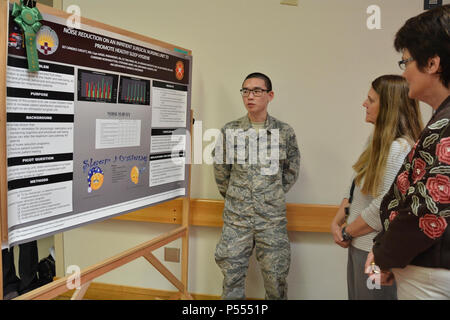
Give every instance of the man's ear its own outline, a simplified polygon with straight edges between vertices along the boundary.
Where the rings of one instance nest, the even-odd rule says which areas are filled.
[[[440,57],[437,55],[428,60],[427,71],[430,74],[435,74],[441,72]]]
[[[274,93],[275,92],[271,91],[268,93],[269,97],[269,101],[273,101],[272,100],[274,97]]]

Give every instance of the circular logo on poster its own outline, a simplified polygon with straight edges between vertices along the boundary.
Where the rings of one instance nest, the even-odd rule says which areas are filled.
[[[175,71],[176,78],[179,80],[182,80],[184,76],[184,65],[182,61],[178,61],[176,64]]]
[[[59,40],[57,35],[55,31],[49,27],[47,26],[43,26],[38,32],[36,36],[36,42],[37,50],[41,53],[45,55],[50,55],[54,53],[58,48],[59,44]]]

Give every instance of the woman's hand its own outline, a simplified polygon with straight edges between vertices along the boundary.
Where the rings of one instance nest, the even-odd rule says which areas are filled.
[[[372,251],[370,251],[367,257],[365,265],[365,272],[372,280],[379,281],[380,285],[386,286],[390,286],[394,284],[395,278],[393,273],[389,271],[382,270],[375,264],[374,255]]]
[[[342,227],[337,224],[338,223],[333,222],[331,226],[331,232],[333,236],[335,243],[342,247],[343,248],[348,248],[350,244],[350,241],[344,241],[342,237]]]
[[[339,208],[331,224],[331,233],[334,239],[335,243],[344,248],[348,248],[349,244],[350,246],[350,241],[343,241],[342,234],[342,226],[345,222],[345,208],[349,205],[348,200],[347,198],[344,198],[341,203]]]

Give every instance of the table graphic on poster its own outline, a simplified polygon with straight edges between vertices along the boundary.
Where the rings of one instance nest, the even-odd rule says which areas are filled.
[[[42,35],[37,34],[37,38],[48,37],[59,45],[39,51],[40,71],[32,73],[28,71],[25,48],[16,44],[23,40],[10,16],[8,38],[6,115],[7,141],[8,234],[10,246],[47,236],[63,231],[186,195],[188,172],[188,134],[186,130],[189,126],[191,56],[87,25],[80,29],[66,28],[64,19],[44,14]]]
[[[141,120],[136,120],[100,119],[96,119],[96,149],[114,148],[127,147],[140,146],[141,126]]]
[[[120,86],[119,103],[130,104],[150,105],[150,80],[139,79],[122,76],[120,78]]]

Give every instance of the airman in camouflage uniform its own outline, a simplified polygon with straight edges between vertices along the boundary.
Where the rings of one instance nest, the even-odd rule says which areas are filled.
[[[216,248],[215,258],[224,275],[222,299],[245,299],[245,279],[251,254],[256,246],[256,257],[262,272],[267,299],[287,299],[287,285],[286,280],[290,265],[290,244],[287,232],[287,227],[285,193],[291,188],[298,178],[300,159],[300,155],[294,130],[287,124],[267,114],[267,106],[273,97],[270,81],[268,86],[263,74],[250,74],[243,83],[243,89],[248,91],[243,93],[243,100],[249,114],[222,127],[222,144],[218,143],[214,152],[215,159],[214,172],[219,191],[225,199],[223,215],[224,223],[221,238]],[[262,119],[259,135],[254,131],[252,124]],[[255,157],[255,149],[251,142],[257,141],[259,157]],[[263,154],[267,155],[270,160],[264,160]],[[258,109],[258,104],[263,107]],[[263,138],[267,133],[267,139]]]

